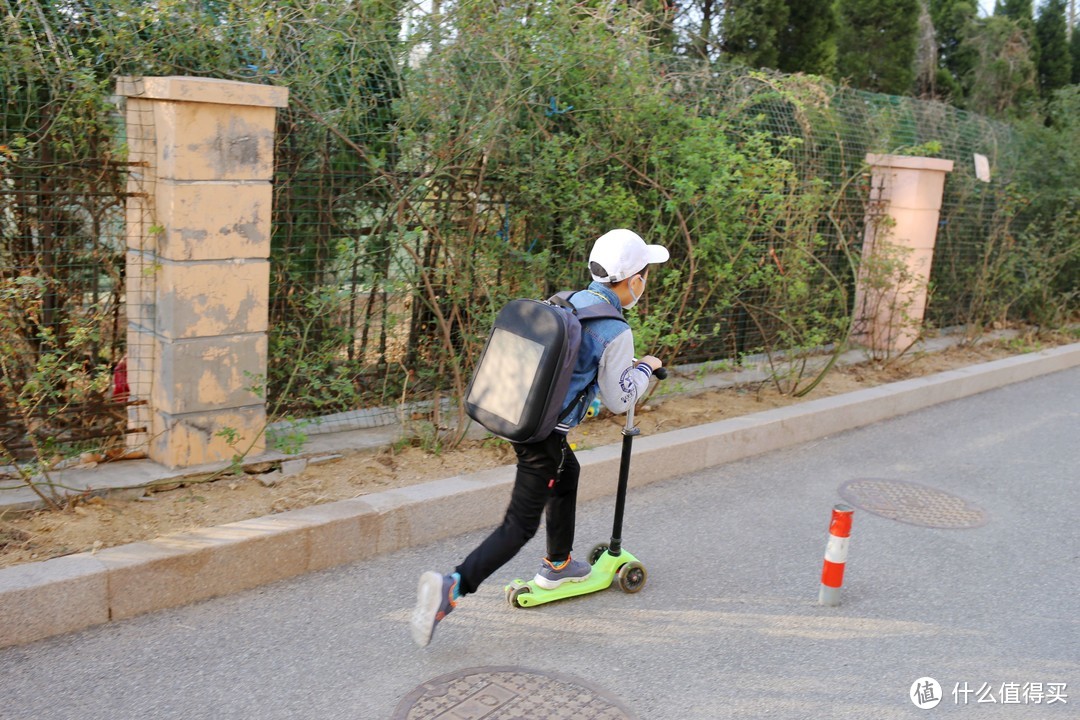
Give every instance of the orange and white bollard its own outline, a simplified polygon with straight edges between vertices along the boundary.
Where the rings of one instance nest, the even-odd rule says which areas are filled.
[[[829,606],[839,606],[844,572],[848,551],[854,508],[844,504],[838,504],[833,508],[829,531],[829,540],[826,548],[819,595],[819,604]]]

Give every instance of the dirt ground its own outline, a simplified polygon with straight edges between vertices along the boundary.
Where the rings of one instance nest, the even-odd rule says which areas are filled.
[[[8,566],[129,543],[168,534],[252,518],[513,463],[513,451],[505,441],[491,438],[481,441],[466,440],[459,447],[435,454],[404,442],[375,451],[346,452],[332,462],[310,465],[302,472],[267,488],[255,475],[231,475],[209,482],[194,481],[149,493],[137,498],[91,498],[73,502],[62,510],[0,515],[0,567]],[[899,358],[886,365],[869,363],[833,369],[805,399],[779,394],[770,382],[704,392],[695,396],[675,395],[662,400],[648,400],[635,415],[643,434],[652,434],[710,422],[993,360],[1076,340],[1064,336],[1006,341]],[[569,438],[578,450],[618,442],[624,419],[605,412],[576,428]]]

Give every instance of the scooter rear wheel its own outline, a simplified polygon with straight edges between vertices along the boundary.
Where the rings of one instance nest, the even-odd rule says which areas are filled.
[[[642,564],[637,562],[629,562],[620,567],[617,578],[620,589],[627,593],[635,593],[640,591],[644,586],[647,579],[647,572]]]

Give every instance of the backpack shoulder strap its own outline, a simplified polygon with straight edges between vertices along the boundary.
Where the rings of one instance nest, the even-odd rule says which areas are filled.
[[[575,291],[562,291],[548,298],[547,302],[553,305],[569,310],[576,315],[577,313],[577,308],[570,302],[570,298],[575,294]]]
[[[575,306],[569,299],[578,291],[562,291],[550,297],[548,302],[571,311],[578,318],[579,322],[601,318],[606,318],[618,320],[628,324],[620,309],[616,308],[607,302],[596,303],[582,307]]]
[[[562,291],[550,297],[548,303],[570,310],[577,317],[579,322],[603,318],[614,319],[629,324],[622,314],[620,309],[613,306],[608,302],[601,302],[582,307],[575,306],[569,299],[578,291]],[[585,397],[589,387],[595,382],[599,372],[598,368],[592,380],[585,386],[575,399],[568,404],[559,415],[558,422],[562,422],[567,418],[574,407]]]

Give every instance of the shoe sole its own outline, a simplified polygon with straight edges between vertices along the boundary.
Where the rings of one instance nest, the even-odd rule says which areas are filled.
[[[534,583],[541,588],[548,590],[552,590],[556,589],[566,582],[582,582],[591,578],[591,572],[585,576],[575,577],[567,577],[556,581],[552,581],[545,578],[538,574],[534,578]]]
[[[422,574],[419,580],[417,590],[417,603],[414,609],[411,620],[411,632],[414,642],[421,647],[427,646],[430,642],[436,622],[436,617],[440,606],[443,581],[443,575],[430,571]]]

